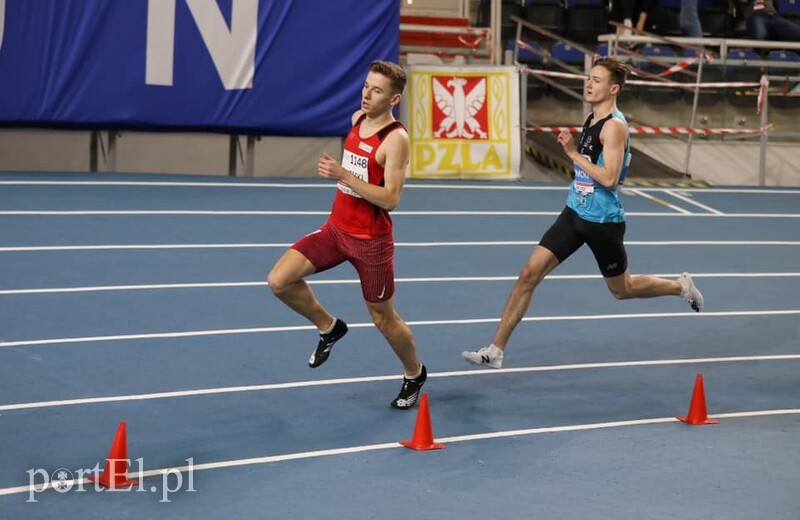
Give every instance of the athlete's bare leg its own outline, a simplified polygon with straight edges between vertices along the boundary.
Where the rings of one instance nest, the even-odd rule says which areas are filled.
[[[410,329],[397,313],[394,306],[394,297],[381,303],[367,302],[365,303],[375,325],[386,339],[404,366],[404,372],[407,377],[417,376],[421,368],[416,352],[413,334]]]
[[[315,272],[315,267],[305,256],[296,250],[289,248],[281,257],[272,268],[267,280],[272,292],[289,307],[309,320],[322,332],[333,326],[334,318],[320,303],[309,286],[304,280],[305,277]]]
[[[609,289],[613,296],[618,299],[641,298],[647,298],[671,295],[681,295],[681,285],[676,281],[670,280],[648,275],[631,276],[628,269],[623,274],[613,277],[606,277],[604,278]]]
[[[540,245],[535,248],[521,271],[504,307],[498,328],[491,344],[504,351],[513,331],[525,314],[531,302],[535,288],[559,263],[554,254],[548,249]]]

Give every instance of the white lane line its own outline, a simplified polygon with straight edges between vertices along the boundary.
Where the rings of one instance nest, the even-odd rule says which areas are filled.
[[[15,180],[13,181],[0,181],[0,185],[17,186],[113,186],[128,187],[132,186],[165,187],[213,187],[236,188],[265,188],[336,189],[336,184],[329,182],[284,183],[278,182],[217,182],[143,181],[39,181]],[[413,182],[405,182],[404,188],[417,189],[439,189],[511,191],[568,191],[570,185],[554,186],[533,186],[514,184],[473,184],[469,185],[459,184],[420,184]]]
[[[196,187],[251,188],[284,188],[315,189],[335,189],[336,185],[329,182],[303,182],[293,183],[271,182],[214,182],[206,181],[202,182],[194,181],[102,181],[2,180],[0,185],[13,186],[109,186]],[[522,185],[517,183],[501,184],[493,183],[469,184],[448,183],[442,184],[422,183],[406,182],[404,188],[419,189],[518,191],[566,191],[570,188],[568,184],[557,186],[540,186]],[[687,192],[711,193],[800,195],[800,190],[795,189],[755,188],[744,188],[676,187],[674,191]],[[637,187],[643,191],[661,191],[664,187]]]
[[[723,215],[724,213],[713,208],[709,206],[698,202],[684,195],[678,193],[670,189],[666,189],[662,191],[669,195],[685,202],[693,205],[711,213],[719,215]]]
[[[692,213],[682,208],[669,203],[661,199],[649,194],[645,193],[640,190],[636,189],[627,189],[628,192],[632,193],[667,207],[684,215],[693,215]]]
[[[220,244],[129,244],[61,246],[32,246],[10,247],[0,247],[0,252],[28,252],[51,251],[83,251],[106,250],[154,250],[177,249],[234,249],[257,248],[286,248],[291,246],[293,243],[242,243]]]
[[[179,216],[183,215],[230,216],[300,216],[315,215],[326,216],[330,214],[330,210],[307,210],[303,211],[291,210],[53,210],[37,211],[0,211],[0,216]],[[392,216],[558,216],[560,211],[495,210],[480,211],[476,210],[413,210],[403,211],[392,211]]]
[[[185,289],[206,288],[229,288],[263,286],[269,285],[264,281],[262,282],[240,282],[198,283],[158,284],[125,285],[111,286],[96,286],[26,289],[0,290],[0,295],[46,294],[114,291],[147,290]],[[331,284],[335,283],[344,284],[359,283],[359,280],[307,280],[307,283],[318,284]],[[398,278],[395,282],[401,282]]]
[[[248,282],[211,282],[160,284],[139,284],[42,288],[12,289],[0,290],[0,295],[56,294],[67,293],[100,292],[143,290],[157,290],[257,287],[267,287],[268,283],[264,281],[250,281]],[[430,277],[396,278],[395,283],[434,283],[515,281],[518,276],[467,276],[465,277]],[[800,272],[727,273],[693,273],[692,278],[787,278],[800,277]],[[549,275],[545,281],[562,280],[577,280],[602,279],[602,274],[581,274],[579,275]],[[336,285],[359,284],[361,280],[355,279],[329,279],[321,280],[309,279],[305,282],[314,285]],[[681,273],[658,273],[651,276],[666,278],[677,278]]]
[[[305,211],[285,210],[24,210],[16,211],[0,211],[0,216],[327,216],[330,210],[309,210]],[[800,218],[800,213],[693,213],[636,189],[629,191],[679,212],[625,212],[628,217],[685,217],[690,218],[701,217],[736,218]],[[438,211],[420,210],[392,211],[392,216],[557,216],[561,211],[536,211],[514,210],[493,211],[463,210],[442,210]]]
[[[167,468],[163,468],[131,473],[131,478],[146,478],[176,472],[200,471],[275,463],[392,449],[402,448],[398,441],[384,443],[293,453],[205,463]],[[682,424],[675,417],[662,417],[644,419],[532,428],[443,437],[434,440],[446,444],[512,437],[528,436],[553,433],[599,430],[603,429],[675,423]],[[768,417],[800,414],[800,409],[776,409],[714,414],[708,416],[720,420],[759,417]],[[52,488],[52,483],[0,488],[0,496],[24,493],[40,492]],[[94,484],[84,479],[58,481],[73,486],[91,486]]]
[[[719,193],[723,194],[727,193],[732,194],[767,194],[790,195],[800,195],[800,190],[794,189],[771,189],[743,188],[687,188],[677,187],[672,189],[675,191],[687,193]],[[646,191],[653,191],[664,188],[640,188]]]
[[[285,332],[307,330],[318,330],[312,325],[205,330],[117,335],[58,338],[0,342],[0,348],[42,345],[134,340],[243,334]],[[623,319],[672,318],[692,317],[703,318],[725,317],[800,315],[800,309],[790,309],[786,310],[763,310],[703,312],[647,313],[589,315],[545,316],[523,317],[522,321],[528,322],[547,321],[569,321]],[[408,326],[430,326],[498,323],[500,318],[476,318],[472,319],[407,321]],[[351,328],[364,328],[374,326],[371,322],[347,324]]]
[[[155,250],[178,249],[235,249],[258,248],[289,248],[293,243],[208,243],[206,244],[107,244],[85,245],[51,246],[22,246],[0,247],[0,252],[74,251],[115,250]],[[779,240],[757,241],[741,241],[674,240],[670,241],[625,241],[626,246],[745,246],[800,246],[800,241]],[[537,245],[539,241],[455,241],[451,242],[396,242],[395,247],[457,247],[532,246]]]
[[[7,411],[118,402],[162,399],[249,392],[269,391],[346,384],[371,383],[401,379],[399,375],[369,376],[362,377],[303,381],[243,386],[211,388],[125,395],[31,402],[0,405],[0,411]],[[777,354],[775,355],[715,357],[709,358],[688,358],[657,360],[623,361],[539,366],[496,369],[478,369],[433,373],[429,373],[429,377],[434,378],[468,377],[483,375],[495,375],[596,369],[682,365],[743,362],[800,360],[800,354]]]
[[[331,214],[329,210],[307,210],[303,211],[295,210],[55,210],[41,211],[27,210],[25,211],[0,211],[0,216],[180,216],[184,215],[189,216],[217,215],[222,216],[292,216],[325,215]]]

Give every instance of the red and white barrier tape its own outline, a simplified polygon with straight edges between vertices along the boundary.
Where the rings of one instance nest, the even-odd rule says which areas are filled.
[[[458,41],[464,45],[474,50],[478,47],[481,42],[486,37],[482,34],[472,41],[466,41],[463,36],[458,36]]]
[[[692,89],[695,87],[696,83],[668,82],[638,80],[628,80],[626,84],[667,87],[687,88]],[[700,88],[715,88],[738,87],[759,87],[762,83],[754,82],[710,82],[706,83],[699,83]]]
[[[579,74],[565,73],[535,69],[527,69],[527,67],[523,67],[529,74],[540,75],[544,76],[561,78],[581,80],[586,80],[587,76]]]
[[[478,29],[468,28],[467,33],[471,35],[478,35],[475,39],[471,41],[467,41],[461,34],[458,37],[459,42],[472,49],[476,49],[481,42],[487,37],[487,45],[489,41],[490,31],[485,29]]]
[[[709,135],[714,134],[718,135],[743,134],[760,134],[769,130],[770,126],[759,129],[724,129],[702,128],[653,127],[641,126],[635,127],[631,126],[628,131],[632,134],[692,134],[697,135],[702,134]],[[534,126],[523,128],[524,131],[533,132],[542,132],[559,133],[563,131],[574,133],[580,133],[583,128],[575,126],[544,126],[534,125]]]
[[[649,86],[668,87],[672,87],[686,89],[694,89],[696,85],[702,88],[714,88],[759,87],[759,91],[757,103],[757,113],[760,113],[765,92],[769,85],[768,79],[763,75],[760,82],[724,82],[692,83],[633,80],[626,81],[626,84]],[[527,69],[527,66],[522,69],[529,74],[569,79],[582,80],[586,79],[586,75],[549,71],[538,69]]]
[[[628,80],[625,84],[630,84],[650,86],[674,87],[683,88],[693,88],[695,84],[682,82],[668,82],[636,80]],[[584,80],[587,78],[585,75],[559,72],[536,69],[526,69],[529,74],[569,79]],[[699,84],[701,88],[747,87],[758,87],[762,84],[758,82],[711,82]]]
[[[698,61],[698,57],[695,57],[677,64],[670,67],[666,69],[657,75],[664,77],[668,76],[685,69],[693,64]]]
[[[657,75],[663,77],[668,76],[685,69],[699,61],[702,55],[709,64],[715,59],[712,53],[703,53],[701,54],[697,54],[681,62],[666,69]],[[643,58],[654,63],[659,63],[655,56],[649,57],[631,51],[621,47],[624,53],[636,57]],[[596,59],[602,56],[598,54],[594,54],[595,59]],[[632,71],[631,74],[639,76],[636,71]]]
[[[696,63],[700,60],[701,56],[698,54],[684,61],[672,66],[658,74],[661,76],[668,76],[675,73],[687,68],[692,65]],[[705,59],[709,62],[713,61],[713,55],[705,53]]]

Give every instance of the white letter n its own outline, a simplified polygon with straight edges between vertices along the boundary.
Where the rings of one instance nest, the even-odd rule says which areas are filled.
[[[231,90],[252,88],[254,74],[255,52],[257,34],[258,0],[233,0],[230,31],[215,0],[186,0],[187,4],[214,63],[225,90]],[[171,86],[173,82],[174,41],[175,25],[175,0],[148,0],[148,22],[146,72],[146,84]]]
[[[4,32],[5,20],[5,10],[6,12],[5,0],[0,0],[0,48],[2,48]]]

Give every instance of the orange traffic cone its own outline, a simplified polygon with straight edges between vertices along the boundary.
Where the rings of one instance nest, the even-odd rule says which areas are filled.
[[[718,424],[718,420],[709,419],[707,415],[703,384],[702,374],[698,373],[697,375],[694,389],[689,410],[687,416],[679,416],[676,418],[691,425]]]
[[[424,451],[438,449],[445,449],[445,445],[434,442],[433,433],[430,416],[427,392],[422,394],[412,440],[400,441],[400,445],[419,451]]]
[[[119,425],[115,438],[107,459],[103,473],[99,478],[92,476],[87,479],[91,481],[96,482],[105,487],[111,488],[126,487],[139,484],[139,482],[127,478],[128,461],[127,452],[127,445],[126,422],[122,421]]]

